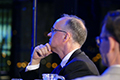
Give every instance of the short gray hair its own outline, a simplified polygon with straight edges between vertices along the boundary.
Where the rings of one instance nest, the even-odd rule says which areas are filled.
[[[71,15],[63,14],[63,17],[68,17],[70,18],[66,21],[65,25],[67,29],[69,29],[72,34],[72,37],[74,41],[78,43],[82,46],[86,40],[87,36],[87,30],[85,26],[85,22],[80,18],[74,15]]]

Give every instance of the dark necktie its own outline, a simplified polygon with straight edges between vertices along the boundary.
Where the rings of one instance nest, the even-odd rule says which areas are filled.
[[[61,65],[59,65],[51,72],[54,74],[59,74],[59,72],[60,72],[62,68]]]

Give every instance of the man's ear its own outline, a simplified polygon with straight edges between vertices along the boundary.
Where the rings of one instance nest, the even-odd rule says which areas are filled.
[[[66,33],[66,35],[64,37],[64,42],[66,42],[71,38],[71,34],[70,33]]]
[[[110,51],[108,52],[113,53],[114,49],[115,51],[115,45],[116,47],[115,43],[116,41],[113,37],[109,36],[111,37],[108,37],[110,47]]]

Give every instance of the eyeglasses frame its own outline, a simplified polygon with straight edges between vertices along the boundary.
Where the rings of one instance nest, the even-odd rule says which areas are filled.
[[[101,39],[108,39],[108,37],[106,36],[102,37],[98,36],[94,39],[96,39],[96,42],[99,47],[100,45],[103,40]]]
[[[51,32],[60,31],[58,32],[63,32],[67,34],[67,32],[65,31],[56,29],[52,27],[51,30]]]

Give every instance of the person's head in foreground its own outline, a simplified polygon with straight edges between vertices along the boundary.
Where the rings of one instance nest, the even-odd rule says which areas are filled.
[[[101,76],[88,76],[80,78],[74,79],[77,80],[120,80],[120,10],[115,10],[117,11],[112,11],[108,12],[104,19],[102,27],[101,33],[99,37],[96,37],[96,41],[99,46],[99,49],[102,57],[102,61],[103,65],[107,66],[109,68],[105,70]]]
[[[98,36],[96,40],[99,46],[99,49],[102,57],[102,61],[104,65],[108,67],[113,65],[120,64],[120,10],[116,10],[118,11],[112,11],[108,12],[108,13],[105,17],[105,18],[103,22],[102,30],[100,35],[99,38]]]

